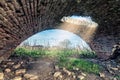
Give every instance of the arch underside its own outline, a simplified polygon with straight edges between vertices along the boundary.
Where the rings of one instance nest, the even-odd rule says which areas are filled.
[[[61,23],[60,20],[63,16],[79,15],[82,16],[92,16],[93,20],[97,22],[99,25],[94,38],[92,41],[92,42],[102,44],[100,43],[99,39],[103,40],[101,42],[112,43],[113,43],[119,40],[120,36],[120,24],[119,26],[120,21],[119,17],[120,13],[120,0],[76,0],[0,0],[0,60],[5,59],[9,57],[11,53],[21,42],[37,32],[42,31],[47,29],[58,28],[58,25]],[[78,34],[79,36],[80,32],[78,28],[78,33],[75,34]],[[112,45],[106,44],[107,47],[109,45],[111,48],[111,46]],[[100,38],[106,38],[105,39],[105,42],[104,39],[103,39]],[[85,38],[83,37],[82,37],[83,39]],[[102,43],[103,46],[104,43]],[[104,37],[107,36],[109,37]]]

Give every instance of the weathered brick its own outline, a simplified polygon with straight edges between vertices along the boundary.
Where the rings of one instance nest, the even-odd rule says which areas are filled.
[[[79,2],[76,1],[78,0],[0,0],[0,53],[5,55],[2,55],[2,60],[4,56],[7,57],[9,57],[10,53],[15,47],[19,43],[21,43],[19,41],[22,41],[30,36],[35,33],[39,31],[41,31],[52,26],[52,28],[57,28],[59,27],[56,27],[56,23],[58,24],[63,16],[79,15],[91,16],[99,25],[99,26],[95,35],[98,36],[95,38],[98,38],[101,33],[103,36],[110,35],[116,36],[119,37],[120,33],[120,25],[119,27],[120,19],[119,21],[120,7],[119,9],[120,4],[119,0],[110,0],[106,1],[100,0],[82,0]],[[85,39],[84,35],[86,35],[86,31],[82,32],[82,28],[77,30],[73,27],[70,28],[75,31],[72,32],[75,33]],[[13,43],[12,39],[13,40],[16,42],[18,41],[18,43],[14,43]],[[70,31],[71,31],[69,27],[69,30],[66,28],[64,29]],[[8,39],[8,34],[10,40],[6,40],[4,39]],[[107,40],[108,42],[111,40]],[[21,37],[21,39],[18,38]]]

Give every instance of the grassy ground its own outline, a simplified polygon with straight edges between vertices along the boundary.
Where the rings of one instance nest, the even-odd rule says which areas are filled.
[[[35,58],[40,57],[47,57],[45,56],[50,57],[56,57],[58,62],[59,67],[64,67],[70,70],[72,70],[74,68],[78,68],[83,71],[85,72],[97,74],[100,72],[100,68],[99,65],[95,64],[91,62],[87,61],[84,59],[82,58],[95,58],[96,56],[95,52],[86,50],[79,51],[77,50],[70,49],[54,50],[43,49],[35,50],[30,50],[23,48],[18,48],[13,52],[18,56],[27,56]],[[78,58],[74,58],[73,56],[75,55],[79,56]]]
[[[96,56],[95,52],[87,50],[82,50],[80,51],[72,49],[68,49],[54,50],[43,49],[35,50],[30,50],[23,48],[16,48],[14,52],[16,55],[23,56],[37,57],[48,56],[53,57],[64,56],[65,57],[75,55],[79,55],[79,57],[86,58],[95,58],[97,55]]]
[[[60,67],[64,67],[68,69],[68,70],[72,70],[76,68],[78,68],[78,69],[83,71],[86,72],[90,73],[99,74],[100,70],[100,66],[91,62],[84,59],[71,58],[68,58],[64,59],[60,59],[60,62],[59,60],[58,64]]]

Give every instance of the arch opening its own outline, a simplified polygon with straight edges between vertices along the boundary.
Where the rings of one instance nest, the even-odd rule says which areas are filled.
[[[58,29],[65,30],[73,33],[78,35],[80,38],[83,38],[83,40],[81,39],[82,43],[83,42],[85,43],[81,45],[84,47],[86,47],[84,45],[88,46],[89,50],[90,48],[87,43],[88,43],[91,41],[97,28],[98,24],[92,20],[90,16],[81,16],[71,15],[73,16],[64,17],[61,19],[62,23],[60,24],[58,25],[60,26],[57,26]],[[61,35],[59,36],[65,36],[63,35],[65,34]],[[85,42],[86,40],[87,42],[86,44]]]
[[[54,47],[69,48],[73,49],[74,47],[74,50],[77,46],[79,49],[84,49],[91,50],[90,46],[79,36],[68,31],[67,31],[60,29],[49,29],[51,30],[46,30],[38,33],[34,35],[22,42],[19,46],[37,46],[50,47],[48,48],[52,47],[50,48]],[[66,43],[69,42],[68,46]],[[64,43],[65,43],[65,44],[61,44]],[[66,44],[66,46],[64,45]]]
[[[120,42],[120,24],[119,26],[120,21],[119,17],[120,11],[120,1],[118,0],[70,0],[1,0],[0,3],[0,62],[7,59],[11,54],[16,47],[24,40],[36,33],[40,31],[43,31],[47,29],[60,29],[69,31],[78,35],[90,45],[93,51],[94,50],[98,53],[104,57],[106,55],[110,55],[111,52],[112,54],[112,46],[116,44],[118,42]],[[79,24],[79,20],[74,23],[72,22],[73,18],[73,16],[71,20],[71,14],[74,14],[88,16],[92,16],[94,19],[99,25],[99,27],[84,27],[87,25],[82,25],[82,22],[80,26]],[[60,18],[61,20],[63,23],[60,22]],[[97,34],[96,32],[95,34],[96,30],[97,28]],[[76,18],[75,15],[74,18]]]
[[[93,19],[89,16],[79,16],[73,15],[71,16],[64,17],[60,20],[63,22],[60,26],[60,28],[74,33],[82,37],[85,41],[90,42],[94,36],[94,34],[95,34],[98,27],[98,24],[92,20]]]

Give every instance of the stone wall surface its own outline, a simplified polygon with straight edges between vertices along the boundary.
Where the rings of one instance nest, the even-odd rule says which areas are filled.
[[[45,29],[57,28],[56,25],[60,23],[60,19],[64,16],[78,15],[83,16],[92,16],[93,20],[97,22],[99,25],[98,30],[97,28],[97,32],[95,35],[97,39],[101,33],[103,36],[110,35],[112,35],[116,42],[117,41],[118,41],[120,37],[120,0],[0,0],[0,58],[1,60],[7,58],[16,47],[18,45],[24,40],[31,36],[32,35],[40,31],[47,30]],[[106,41],[109,42],[109,40]]]

